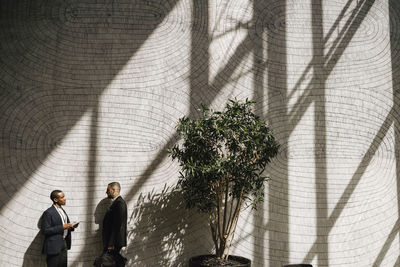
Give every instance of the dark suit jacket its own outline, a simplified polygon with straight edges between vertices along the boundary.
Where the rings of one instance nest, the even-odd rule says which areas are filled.
[[[62,249],[63,245],[63,233],[64,233],[62,220],[59,214],[53,205],[45,211],[42,216],[41,230],[45,236],[42,252],[48,255],[55,255],[60,253]],[[66,237],[67,249],[71,249],[71,229],[68,229],[68,233]],[[67,222],[70,222],[67,215]]]
[[[102,236],[103,240],[103,247],[106,251],[107,247],[113,246],[118,249],[119,249],[127,245],[127,207],[125,202],[121,196],[118,196],[113,202],[107,211],[104,217],[103,222]]]

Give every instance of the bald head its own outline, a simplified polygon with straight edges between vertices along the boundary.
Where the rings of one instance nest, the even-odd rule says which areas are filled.
[[[111,187],[112,187],[112,188],[117,190],[120,191],[121,187],[119,182],[112,182],[107,185]]]
[[[121,186],[120,185],[118,182],[112,182],[108,184],[106,193],[107,193],[108,198],[113,198],[117,197],[120,193]]]

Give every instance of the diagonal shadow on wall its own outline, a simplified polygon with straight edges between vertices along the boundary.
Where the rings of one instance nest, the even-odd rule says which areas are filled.
[[[326,80],[338,60],[341,56],[355,32],[365,17],[372,5],[374,1],[360,1],[357,6],[353,11],[352,15],[345,25],[339,36],[326,57],[322,57],[322,53],[319,57],[317,61],[313,61],[307,69],[311,69],[313,65],[318,63],[321,70],[321,75]],[[315,101],[315,96],[304,94],[300,101],[295,105],[295,109],[289,115],[290,118],[295,118],[284,124],[288,125],[295,126],[309,105]],[[165,149],[171,146],[176,140],[176,135],[174,135],[168,142],[152,163],[149,168],[145,171],[139,181],[145,181],[152,173],[151,169],[155,168],[166,156]],[[239,47],[237,51],[235,61],[243,57],[243,53],[247,53],[247,50],[241,50],[245,47],[244,43],[250,41],[247,37],[244,42]],[[344,197],[339,201],[341,207],[343,208],[349,196],[348,194],[343,194]],[[233,70],[226,68],[218,74],[222,76],[222,74],[230,76]],[[138,192],[137,186],[133,186],[128,196],[131,198]],[[207,84],[208,77],[197,80],[195,84]],[[349,5],[350,0],[346,5],[338,19],[342,16]],[[350,189],[346,189],[346,193],[349,190],[354,190],[354,183],[349,183]],[[321,44],[323,39],[322,35],[319,34],[318,39],[318,43]],[[270,247],[278,247],[282,244],[275,244],[271,243]],[[335,209],[336,213],[331,214],[338,216],[339,209]],[[321,135],[320,141],[324,144],[324,137]],[[274,253],[278,254],[283,252],[281,251],[278,253],[270,250],[270,255]],[[312,88],[309,85],[307,92],[310,93]],[[207,102],[209,103],[214,99],[211,96]],[[318,135],[325,134],[318,129]],[[333,28],[338,25],[338,21],[336,21]],[[191,108],[191,114],[195,113],[195,111]],[[325,220],[318,225],[325,224]],[[269,263],[273,263],[272,257]],[[315,80],[314,80],[309,84],[312,85]],[[273,92],[268,92],[273,96]],[[321,108],[324,109],[323,102]],[[293,129],[292,127],[289,131],[290,133]],[[324,251],[325,256],[328,252]],[[319,216],[322,217],[327,218],[327,216]],[[286,254],[286,259],[288,258],[288,254]],[[330,34],[333,30],[331,28]],[[208,75],[203,73],[206,77]],[[193,82],[195,79],[191,78]],[[232,58],[228,61],[231,62]],[[282,253],[288,253],[287,251]]]
[[[84,227],[85,227],[84,238],[84,247],[81,251],[80,255],[72,264],[73,267],[79,264],[79,262],[86,261],[91,262],[98,255],[102,248],[99,244],[102,244],[101,240],[100,231],[94,231],[92,221],[93,215],[95,215],[95,224],[96,222],[96,216],[98,209],[105,206],[104,204],[107,200],[102,200],[96,207],[95,198],[95,190],[93,190],[92,185],[96,185],[98,181],[96,180],[97,174],[97,162],[98,164],[97,154],[98,140],[99,106],[97,103],[91,111],[90,133],[89,144],[88,167],[87,184],[89,189],[86,195],[86,217],[81,224],[79,229],[77,231]]]
[[[390,34],[391,61],[392,77],[393,99],[393,106],[390,118],[392,121],[394,129],[394,133],[395,151],[394,149],[396,164],[397,200],[398,214],[400,215],[400,120],[399,122],[400,114],[400,30],[400,5],[398,1],[390,0],[388,2]],[[384,259],[393,243],[394,240],[400,236],[400,218],[399,217],[393,227],[379,253],[372,266],[381,266]],[[394,266],[398,266],[400,257],[399,255]]]
[[[139,196],[133,212],[130,217],[129,222],[130,228],[128,232],[128,246],[126,250],[129,266],[186,266],[188,259],[198,253],[207,252],[212,241],[208,237],[208,233],[204,233],[207,228],[207,218],[198,213],[193,210],[189,211],[185,210],[185,204],[179,191],[174,188],[165,187],[161,192],[150,192],[145,195],[141,194]]]
[[[204,218],[196,216],[188,216],[189,212],[185,210],[183,200],[179,193],[173,189],[164,188],[163,192],[153,192],[146,196],[140,195],[138,202],[134,211],[131,215],[134,225],[129,231],[129,244],[125,251],[130,264],[141,266],[151,266],[155,264],[161,266],[183,266],[193,250],[197,253],[201,251],[208,252],[210,247],[203,235],[208,229],[205,224]],[[209,87],[209,38],[208,25],[209,21],[208,6],[208,1],[199,1],[193,0],[191,18],[191,39],[189,84],[190,88],[189,117],[195,117],[199,115],[200,104],[210,105],[218,92]],[[175,132],[170,137],[147,167],[130,187],[124,198],[129,202],[138,194],[141,187],[151,176],[168,155],[167,150],[175,144],[180,136]],[[197,225],[192,221],[197,219]],[[154,217],[148,215],[153,213]]]
[[[90,133],[88,182],[95,184],[96,180],[97,121],[100,98],[104,90],[160,24],[176,4],[178,0],[158,1],[119,1],[117,5],[114,1],[86,1],[60,0],[50,1],[46,0],[32,1],[16,0],[18,1],[1,1],[0,36],[1,41],[0,60],[1,75],[0,80],[0,123],[2,127],[0,134],[1,190],[0,211],[21,187],[27,182],[35,171],[47,160],[49,155],[59,146],[66,135],[87,111],[93,111]],[[93,210],[93,190],[89,191],[88,214]],[[28,250],[40,250],[41,244],[35,239]]]
[[[57,146],[57,142],[61,140],[73,125],[71,122],[76,122],[85,110],[79,111],[72,110],[61,113],[61,109],[57,104],[62,103],[64,107],[76,105],[77,100],[94,108],[97,104],[93,99],[100,95],[104,89],[109,83],[112,78],[111,77],[117,73],[119,68],[123,68],[124,62],[127,58],[119,60],[119,57],[111,59],[107,58],[101,63],[93,64],[102,67],[108,65],[103,63],[112,62],[112,67],[105,70],[90,70],[77,71],[71,70],[71,76],[69,74],[64,77],[52,77],[51,81],[48,85],[45,80],[43,90],[34,91],[43,81],[31,81],[30,74],[23,78],[13,77],[15,70],[7,63],[3,63],[7,68],[7,79],[2,79],[2,84],[7,89],[12,79],[17,80],[17,84],[22,84],[20,91],[16,93],[6,89],[5,97],[1,96],[1,103],[6,103],[7,108],[3,108],[9,115],[4,123],[10,127],[14,126],[13,119],[17,122],[19,118],[27,114],[32,110],[36,111],[35,100],[34,103],[29,102],[36,99],[39,104],[41,99],[47,99],[48,92],[58,92],[50,97],[48,103],[50,107],[44,110],[41,110],[40,114],[45,114],[52,111],[58,115],[54,116],[60,121],[64,123],[55,136],[51,134],[54,128],[58,126],[60,122],[55,122],[54,125],[49,123],[47,124],[42,122],[41,127],[42,131],[48,140],[42,140],[43,144],[43,148],[39,147],[41,152],[40,161],[44,160],[53,148]],[[224,83],[215,83],[218,79],[211,83],[213,86],[208,86],[208,62],[199,65],[207,67],[201,71],[192,72],[191,80],[192,84],[191,107],[190,115],[195,116],[196,112],[196,103],[202,102],[208,104],[214,99],[219,89],[217,88],[222,88]],[[14,150],[20,151],[36,141],[35,136],[37,130],[34,125],[28,125],[24,135],[23,133],[20,137],[15,138],[7,136],[3,138],[2,145],[10,155]],[[162,149],[146,170],[141,176],[138,181],[131,189],[127,195],[128,199],[137,194],[140,188],[139,186],[147,179],[162,160],[166,156],[165,149]],[[71,84],[67,85],[65,81],[69,79],[74,75],[81,75],[85,74],[92,77],[93,73],[101,78],[100,81],[95,81],[96,85],[88,85],[90,91],[89,96],[85,94],[86,88],[79,87],[77,89],[70,85],[74,85],[74,80],[71,79]],[[13,169],[14,162],[20,160],[32,163],[32,159],[37,156],[29,155],[23,156],[20,152],[9,161],[7,161],[5,166],[10,166],[9,170]],[[28,165],[28,170],[21,173],[18,181],[22,182],[31,175],[26,175],[31,172],[41,164],[33,160],[33,164]],[[193,92],[194,88],[198,88],[199,84],[204,84],[206,90],[203,95],[199,96],[199,92]],[[239,48],[234,57],[237,57],[234,62],[243,57],[247,51]],[[106,52],[114,51],[113,43],[107,47],[107,42],[103,42],[106,50],[99,55],[106,55]],[[231,76],[232,69],[227,67],[220,73],[224,76]],[[132,48],[129,52],[133,53],[141,46],[135,42],[131,42]],[[170,147],[176,140],[176,134],[166,143],[165,148]],[[85,66],[92,66],[91,61],[95,58],[89,59],[84,57],[83,62]],[[61,92],[71,96],[71,100],[66,100],[57,94]],[[145,30],[143,36],[147,36],[155,29],[150,27],[152,30]],[[17,146],[11,148],[7,145],[14,142],[7,142],[10,140],[15,141]],[[73,61],[71,58],[70,63],[66,61],[55,64],[72,65]],[[29,80],[28,89],[24,89],[24,79]],[[204,49],[208,49],[208,42],[203,40],[203,45],[201,45]],[[98,37],[102,36],[102,33],[94,33],[94,41]],[[302,102],[298,105],[302,107],[309,101],[313,102],[307,97],[306,103]],[[334,65],[334,61],[327,61],[332,63],[327,65],[332,70]],[[335,54],[340,56],[344,52],[337,49]],[[33,117],[34,121],[41,121],[41,116]],[[50,62],[53,58],[49,57],[42,60]],[[302,109],[295,114],[304,113],[305,109]],[[341,45],[348,38],[344,38],[340,42]],[[91,46],[87,44],[86,49],[90,50]],[[202,78],[196,75],[200,73],[204,76]],[[353,30],[349,30],[350,34],[354,34]],[[206,39],[209,37],[205,36],[199,39]],[[22,102],[25,106],[18,106]],[[42,117],[47,119],[48,114]],[[192,65],[199,63],[193,61]],[[59,87],[63,90],[56,91]],[[23,93],[28,92],[28,97]],[[51,116],[50,121],[55,120]],[[110,77],[108,80],[103,77]],[[111,10],[116,11],[111,6]],[[197,55],[192,55],[193,59]],[[132,56],[127,53],[126,56]],[[7,198],[13,197],[9,195]],[[124,34],[129,35],[129,32]],[[66,50],[67,54],[70,52]],[[200,54],[198,52],[197,58]],[[357,21],[356,24],[361,22]],[[33,85],[35,87],[29,87]],[[295,125],[295,123],[289,125]],[[6,175],[12,175],[8,173]],[[62,36],[57,38],[62,38]]]
[[[226,65],[218,72],[213,80],[209,82],[209,52],[208,52],[210,40],[208,29],[208,1],[193,1],[193,11],[191,55],[190,92],[190,110],[187,116],[191,117],[195,117],[199,115],[200,103],[209,106],[215,99],[217,95],[225,85],[232,81],[230,79],[238,66],[235,62],[239,62],[250,52],[248,47],[251,47],[251,40],[248,35],[236,48],[235,51],[228,61]],[[128,200],[132,199],[139,191],[140,185],[150,177],[155,169],[158,167],[167,156],[167,149],[171,147],[179,138],[177,133],[173,133],[146,169],[135,182],[126,195]]]
[[[325,150],[326,143],[325,136],[326,132],[325,119],[325,102],[320,100],[325,98],[324,83],[330,74],[370,9],[375,1],[360,1],[352,11],[350,16],[339,33],[328,53],[324,56],[323,51],[330,34],[332,34],[347,10],[352,1],[348,1],[325,38],[323,35],[321,26],[322,14],[322,3],[319,1],[314,1],[312,6],[313,18],[313,58],[303,73],[293,89],[293,92],[284,97],[282,91],[279,96],[289,99],[298,90],[308,74],[313,69],[315,73],[299,99],[287,115],[288,120],[285,122],[286,126],[281,126],[289,136],[301,119],[305,112],[312,103],[316,104],[315,121],[319,122],[315,129],[316,143],[321,151],[318,151],[315,156],[317,164],[316,168],[316,172],[321,169],[324,170],[326,165],[325,159],[326,155],[322,155],[322,161],[320,152]],[[321,177],[321,173],[318,172],[319,181],[317,186],[324,189],[319,191],[317,196],[320,214],[317,214],[318,219],[317,226],[321,231],[330,224],[333,217],[337,219],[342,209],[336,209],[328,219],[327,211],[326,188],[326,173]],[[287,248],[286,255],[278,255],[283,253],[280,248],[285,246],[271,240],[284,240],[288,243],[288,234],[283,231],[276,238],[270,238],[270,267],[279,264],[285,264],[289,257],[289,252]],[[322,234],[304,260],[310,262],[314,255],[318,255],[318,261],[320,265],[328,264],[328,242],[326,234]],[[347,194],[349,190],[353,191],[356,185],[353,178],[339,202],[339,206],[343,208],[351,194]],[[270,199],[270,217],[273,216],[273,209],[276,205],[274,199]],[[270,224],[274,221],[270,221],[264,226],[271,230],[277,228]],[[273,258],[274,252],[277,256],[275,262]],[[284,207],[289,207],[286,199]],[[287,227],[288,223],[287,219],[283,222]],[[272,100],[273,92],[269,91],[271,95]],[[286,180],[286,193],[288,188]],[[273,72],[268,76],[273,76]],[[315,85],[321,85],[316,88]],[[277,234],[275,231],[271,234]],[[273,128],[277,128],[276,124]],[[358,174],[361,169],[356,172]]]
[[[373,157],[383,140],[385,136],[388,132],[393,121],[393,112],[390,112],[386,118],[374,139],[373,139],[369,148],[366,152],[353,176],[344,191],[341,197],[338,201],[331,214],[327,219],[326,224],[327,229],[325,234],[328,235],[330,231],[333,227],[349,200],[352,194],[360,181],[362,176],[367,168]],[[314,255],[318,254],[318,246],[322,240],[319,236],[305,258],[306,263],[310,263]]]
[[[346,48],[368,13],[375,1],[373,0],[363,0],[365,1],[360,1],[352,11],[350,16],[336,38],[328,53],[330,56],[324,56],[322,75],[322,77],[317,77],[313,76],[311,80],[304,90],[305,92],[300,96],[298,100],[293,106],[289,114],[290,122],[289,120],[290,125],[297,125],[307,109],[313,102],[317,100],[318,95],[315,95],[311,89],[313,84],[318,83],[320,79],[326,80],[327,78],[333,70],[339,60],[343,55]],[[298,90],[309,71],[312,70],[312,66],[316,65],[313,58],[302,75],[300,80],[296,83],[296,87],[292,90]],[[338,22],[335,22],[329,32],[338,26]],[[292,126],[291,131],[295,128]],[[325,43],[327,40],[325,37]],[[352,2],[351,0],[347,2]]]
[[[396,74],[396,60],[393,56],[397,54],[393,50],[397,50],[393,44],[393,38],[392,40],[392,51],[393,89],[394,94],[393,99],[394,100],[393,107],[382,124],[382,125],[360,163],[351,180],[342,195],[330,216],[327,219],[325,226],[328,232],[326,234],[327,236],[333,227],[349,200],[357,185],[360,181],[362,176],[384,138],[392,125],[394,125],[396,138],[395,144],[396,150],[396,159],[398,156],[398,124],[396,120],[399,111],[397,109],[398,105],[397,101],[398,97],[396,94],[396,87],[398,87],[398,74]],[[394,237],[398,231],[398,223],[396,223],[375,262],[373,266],[379,266],[391,244],[394,239]],[[319,245],[325,241],[319,236],[307,255],[304,260],[309,263],[311,262],[312,258],[320,253]],[[367,9],[357,14],[362,14],[367,15],[364,12],[368,11],[372,3],[371,1]],[[331,66],[332,65],[329,60],[327,66]],[[397,169],[397,177],[398,175],[398,167]]]
[[[2,129],[0,133],[1,147],[2,176],[1,184],[3,192],[0,199],[0,210],[43,163],[51,152],[57,147],[75,124],[88,109],[95,108],[103,91],[174,7],[176,0],[162,1],[125,1],[116,3],[108,1],[54,1],[20,1],[2,1],[0,37],[2,41],[0,63],[2,69],[0,103]]]
[[[272,101],[277,94],[284,98],[283,103],[286,103],[292,94],[286,96],[286,93],[278,90],[286,90],[286,74],[283,67],[278,71],[262,61],[262,56],[259,62],[254,63],[254,66],[262,69],[253,69],[257,79],[261,77],[265,67],[268,65],[268,84],[269,88],[268,93],[268,114],[271,118],[271,122],[274,128],[286,129],[282,131],[288,137],[280,136],[280,141],[286,140],[300,120],[309,106],[317,100],[320,94],[316,94],[313,85],[319,83],[320,79],[326,80],[334,68],[336,63],[340,58],[374,2],[375,1],[360,1],[353,10],[349,19],[345,22],[345,26],[340,30],[338,36],[325,57],[321,52],[328,37],[324,38],[320,32],[315,32],[315,42],[320,46],[316,48],[314,57],[297,83],[293,91],[297,90],[303,82],[308,72],[312,69],[316,68],[319,75],[311,80],[304,93],[291,111],[287,113],[288,120],[284,121],[280,117],[273,115],[282,107],[277,107],[275,102]],[[271,230],[269,241],[270,252],[269,250],[270,265],[286,263],[289,257],[288,242],[288,232],[283,231],[278,233]],[[273,32],[269,33],[268,60],[276,60],[277,65],[282,66],[286,65],[285,52],[285,42],[281,31],[277,39],[283,41],[278,45],[281,49],[279,54],[275,49],[272,42],[274,38]],[[279,214],[281,214],[281,208],[287,209],[287,200],[281,199],[280,205],[276,205],[276,199],[271,194],[270,205],[270,217],[273,215],[273,209],[279,208]],[[349,198],[356,185],[351,182],[339,202],[343,209]],[[350,0],[345,6],[333,25],[328,34],[331,34],[339,24],[350,5]],[[326,246],[328,240],[323,241],[323,245],[319,245],[326,248],[323,252],[314,248],[313,253],[321,253],[321,263],[327,259],[328,250]],[[320,128],[316,128],[316,136],[319,137],[320,146],[325,146],[325,131]],[[249,52],[243,48],[253,45],[248,43],[250,39],[248,35],[238,47],[238,51]],[[330,222],[327,218],[327,214],[324,216],[320,214],[320,218],[319,227],[322,228]],[[322,112],[316,112],[317,120],[321,114],[325,114],[324,109],[324,101],[318,103]],[[272,225],[273,221],[269,221],[265,226],[267,231],[277,228]],[[279,222],[279,228],[288,227],[288,220],[286,216],[286,223]],[[330,219],[339,215],[342,209],[336,209],[334,213],[330,217]],[[316,160],[321,163],[320,167],[327,164],[320,161],[321,154],[318,152]],[[262,88],[257,87],[256,92],[257,97],[261,97],[260,91]],[[318,199],[326,198],[326,192],[318,195]],[[261,238],[257,240],[255,246],[260,247],[262,242]],[[262,259],[265,255],[260,251],[256,254]],[[315,20],[322,19],[319,14],[315,14]],[[236,60],[241,58],[242,53],[238,52]],[[254,51],[255,55],[260,56],[260,52]],[[227,74],[232,70],[224,69]],[[254,50],[260,46],[254,45]],[[286,187],[286,193],[288,188],[286,180]],[[321,6],[319,2],[314,4],[317,5]],[[278,82],[275,77],[280,77]],[[364,170],[360,169],[356,173]],[[310,259],[310,255],[305,259]],[[230,58],[229,62],[234,61]],[[284,214],[288,215],[287,210]],[[367,159],[363,161],[365,163]]]
[[[198,114],[198,105],[201,103],[209,106],[223,87],[231,81],[232,75],[239,65],[235,63],[242,61],[251,51],[254,46],[250,34],[237,46],[233,54],[228,60],[225,66],[218,72],[213,80],[209,82],[209,57],[208,53],[209,45],[209,34],[207,30],[208,26],[208,6],[207,1],[194,1],[194,9],[192,15],[193,19],[192,28],[192,42],[190,84],[191,91],[190,94],[190,108],[189,117],[196,117]],[[153,172],[167,156],[166,150],[172,146],[176,142],[178,137],[175,132],[171,137],[137,180],[126,195],[128,201],[134,198],[138,193],[141,184],[148,179]],[[134,248],[132,248],[132,252],[128,251],[128,254],[135,253]],[[208,232],[209,228],[204,230]],[[264,89],[260,88],[259,91]]]
[[[305,112],[312,103],[316,104],[315,117],[315,121],[319,121],[315,129],[316,143],[319,147],[321,151],[325,151],[326,142],[325,137],[326,132],[325,119],[325,102],[320,100],[325,98],[324,83],[330,74],[365,17],[372,5],[374,1],[360,1],[353,10],[350,18],[346,21],[345,25],[340,31],[331,48],[325,57],[323,53],[324,46],[330,35],[339,24],[349,6],[352,1],[348,1],[325,38],[322,33],[322,4],[318,1],[314,1],[312,7],[313,17],[313,58],[289,95],[285,95],[285,92],[280,92],[280,96],[287,105],[288,100],[300,86],[304,81],[307,75],[312,70],[316,71],[304,92],[285,118],[289,119],[286,122],[281,118],[279,122],[284,125],[275,124],[272,128],[277,128],[286,129],[285,133],[289,136],[301,119]],[[275,231],[270,231],[269,246],[270,266],[287,263],[289,257],[288,244],[288,232],[283,230],[278,233]],[[326,174],[321,178],[321,173],[318,173],[319,179],[317,188],[321,188],[321,180],[323,190],[318,193],[319,210],[325,214],[317,214],[318,220],[318,229],[322,230],[325,226],[327,217],[326,210]],[[286,219],[282,218],[279,227],[272,225],[274,221],[270,220],[266,226],[269,230],[276,229],[283,229],[288,227],[288,200],[280,199],[279,206],[271,193],[269,217],[273,217],[274,209],[279,208],[278,214],[282,214],[281,208],[286,209]],[[325,239],[321,240],[319,248],[326,248],[320,254],[319,264],[327,263],[328,243]],[[325,155],[321,155],[319,150],[315,156],[317,164],[316,171],[321,169],[325,170],[326,163],[324,159]],[[287,86],[284,81],[276,82],[276,80],[271,81],[268,86],[279,84],[279,88],[285,89]],[[285,77],[285,72],[278,75],[270,68],[269,77]],[[288,193],[287,174],[286,169],[286,181],[280,181],[284,191]],[[270,59],[276,56],[276,51],[271,50],[272,53],[268,53]],[[270,95],[269,99],[272,100],[276,92],[269,90]],[[270,110],[270,114],[279,109],[275,107]],[[274,103],[270,103],[269,107],[273,107]],[[285,55],[285,50],[280,52]],[[288,137],[284,140],[287,144]],[[280,47],[285,47],[283,43]],[[286,65],[285,61],[282,65]]]
[[[210,92],[209,81],[209,60],[208,51],[209,47],[208,24],[208,1],[197,1],[193,0],[191,30],[190,71],[189,80],[190,88],[189,117],[194,117],[198,115],[198,109],[201,103],[208,105],[211,103],[215,95]],[[127,201],[132,200],[139,192],[141,185],[148,179],[167,156],[167,150],[173,146],[177,141],[179,137],[177,133],[173,133],[165,143],[153,160],[148,165],[145,171],[136,179],[134,184],[130,188],[126,196]]]

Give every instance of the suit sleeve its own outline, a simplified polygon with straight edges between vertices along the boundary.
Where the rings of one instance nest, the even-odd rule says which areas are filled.
[[[58,234],[63,233],[64,229],[62,224],[54,225],[52,227],[52,216],[47,210],[43,215],[41,229],[45,235],[47,235]]]
[[[125,208],[123,204],[119,202],[115,204],[117,204],[113,213],[112,220],[113,221],[112,226],[111,232],[108,244],[108,247],[115,246],[116,244],[116,240],[119,235],[119,233],[121,229],[122,221]]]

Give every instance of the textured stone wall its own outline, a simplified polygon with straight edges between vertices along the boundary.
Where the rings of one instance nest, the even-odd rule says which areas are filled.
[[[166,150],[178,140],[175,130],[177,119],[185,115],[197,116],[201,102],[219,110],[231,98],[255,100],[257,113],[270,124],[281,145],[280,153],[267,170],[272,179],[266,189],[265,203],[256,211],[246,210],[241,215],[232,253],[251,258],[253,266],[277,267],[290,263],[311,263],[315,266],[399,266],[400,156],[400,3],[394,0],[160,0],[2,0],[0,8],[0,266],[44,266],[44,258],[40,253],[43,238],[38,228],[39,217],[50,204],[49,194],[54,189],[62,189],[67,195],[66,209],[71,219],[82,221],[73,235],[73,246],[69,253],[69,266],[90,266],[100,251],[101,220],[108,203],[104,198],[107,183],[117,180],[122,184],[122,196],[127,200],[129,216],[129,246],[122,251],[129,260],[129,266],[184,266],[190,256],[213,252],[207,222],[203,216],[185,209],[179,195],[171,190],[177,180],[179,168],[167,155]]]

